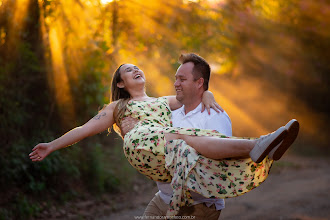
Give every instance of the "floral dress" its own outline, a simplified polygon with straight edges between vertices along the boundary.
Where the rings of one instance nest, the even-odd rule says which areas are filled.
[[[170,204],[170,209],[166,215],[176,215],[181,206],[190,205],[193,203],[190,192],[196,192],[208,198],[229,198],[239,196],[259,186],[267,177],[273,161],[267,157],[260,163],[253,162],[250,158],[244,159],[232,159],[216,160],[207,158],[200,154],[181,139],[169,141],[165,141],[165,133],[170,133],[185,134],[195,136],[215,136],[221,138],[228,138],[228,137],[214,130],[179,128],[172,127],[171,116],[171,112],[166,98],[162,97],[151,101],[129,101],[127,105],[127,109],[124,116],[130,116],[139,120],[139,123],[129,132],[124,136],[124,153],[130,164],[142,174],[155,181],[170,182],[173,189],[173,195]]]

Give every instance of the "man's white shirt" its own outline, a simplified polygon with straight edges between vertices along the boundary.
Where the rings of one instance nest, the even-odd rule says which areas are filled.
[[[232,128],[231,121],[228,115],[225,111],[218,113],[211,108],[211,112],[210,116],[206,110],[201,114],[202,104],[199,104],[195,109],[185,114],[184,106],[172,112],[172,117],[173,127],[191,128],[195,128],[216,130],[221,133],[227,136],[232,136]],[[212,199],[206,198],[196,193],[191,192],[195,204],[204,203],[209,207],[213,204],[215,204],[217,210],[222,210],[225,206],[224,199]],[[169,204],[173,193],[170,183],[156,182],[159,190],[158,194],[163,200],[167,204]]]

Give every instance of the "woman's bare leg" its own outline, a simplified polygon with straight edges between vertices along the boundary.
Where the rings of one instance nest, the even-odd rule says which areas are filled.
[[[222,138],[207,136],[194,136],[179,134],[165,133],[165,137],[167,141],[178,139],[184,140],[188,145],[192,147],[198,152],[204,156],[213,159],[220,159],[238,157],[248,158],[250,152],[256,144],[256,140],[240,139],[236,139]]]

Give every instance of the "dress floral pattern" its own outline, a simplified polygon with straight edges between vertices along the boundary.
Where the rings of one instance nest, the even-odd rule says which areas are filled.
[[[155,181],[170,182],[174,192],[170,204],[170,209],[166,215],[176,215],[180,207],[186,205],[191,205],[193,201],[189,192],[196,192],[208,198],[227,198],[239,196],[259,186],[267,177],[273,162],[267,157],[259,164],[253,162],[250,158],[244,159],[234,159],[216,160],[207,158],[200,154],[181,139],[169,141],[165,141],[165,133],[170,133],[185,134],[195,136],[215,136],[221,138],[228,138],[228,137],[214,130],[179,128],[172,127],[171,116],[171,112],[166,98],[158,98],[151,101],[129,101],[124,115],[139,119],[139,123],[129,132],[124,136],[124,153],[130,164],[140,172],[149,178]]]

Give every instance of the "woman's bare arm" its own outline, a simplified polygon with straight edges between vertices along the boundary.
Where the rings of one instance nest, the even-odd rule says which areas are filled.
[[[81,126],[73,129],[62,136],[48,143],[41,143],[37,145],[32,149],[32,153],[29,155],[32,161],[40,161],[44,159],[48,155],[52,152],[71,145],[78,142],[83,139],[90,136],[97,134],[111,127],[114,123],[113,113],[116,103],[117,102],[113,102],[100,111],[97,115],[88,121],[88,122]]]
[[[210,112],[210,108],[213,108],[215,111],[220,112],[217,110],[223,111],[222,107],[216,102],[214,97],[213,93],[207,90],[203,93],[202,104],[202,113],[205,109],[206,108],[209,114]],[[176,96],[165,96],[167,99],[171,110],[175,110],[183,106],[183,104],[176,99]]]
[[[183,106],[183,104],[176,99],[176,96],[165,96],[166,99],[167,97],[168,103],[169,105],[171,110],[175,110]]]
[[[206,108],[209,115],[210,113],[210,108],[214,109],[215,111],[219,113],[219,109],[222,113],[224,111],[222,107],[217,103],[213,94],[211,91],[208,90],[203,93],[202,102],[202,113]]]

